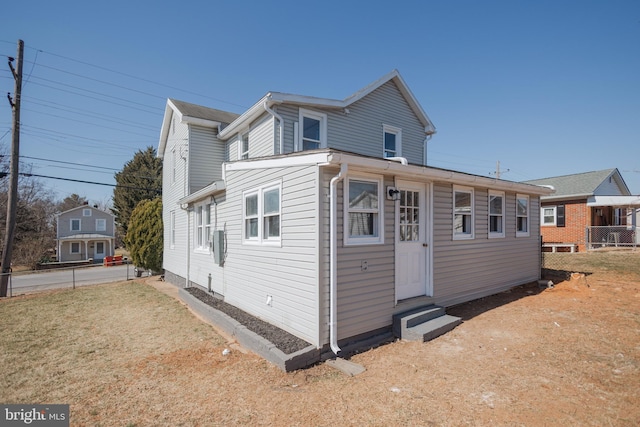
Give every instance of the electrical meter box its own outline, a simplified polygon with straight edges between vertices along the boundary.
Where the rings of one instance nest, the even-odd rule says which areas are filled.
[[[215,230],[212,237],[213,245],[214,262],[218,265],[222,266],[224,259],[225,244],[224,240],[225,236],[224,234],[224,230]]]

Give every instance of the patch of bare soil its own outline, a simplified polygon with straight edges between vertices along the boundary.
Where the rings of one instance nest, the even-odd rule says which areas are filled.
[[[173,308],[180,303],[165,297],[146,307],[129,307],[126,298],[101,302],[81,330],[92,333],[76,338],[90,342],[98,337],[110,338],[84,360],[69,362],[64,351],[55,356],[64,369],[55,372],[46,389],[35,394],[24,391],[37,382],[30,370],[23,370],[15,388],[0,391],[1,401],[29,401],[70,403],[73,426],[152,426],[271,425],[301,426],[350,425],[478,426],[497,425],[553,426],[557,425],[616,426],[640,426],[640,286],[637,277],[592,274],[557,283],[550,289],[540,289],[536,283],[449,309],[465,321],[453,331],[427,343],[397,341],[351,357],[367,371],[351,378],[323,364],[287,374],[255,355],[235,350],[232,343],[223,342],[202,328],[201,321]],[[117,322],[124,343],[109,331],[110,322]],[[117,317],[111,320],[104,317],[112,310]],[[84,348],[79,341],[77,349],[69,353],[77,354]],[[72,324],[79,324],[82,319],[74,316]],[[40,364],[47,353],[37,356]]]

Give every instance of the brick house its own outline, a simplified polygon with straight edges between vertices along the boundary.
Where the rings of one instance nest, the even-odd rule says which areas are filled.
[[[556,190],[552,195],[541,197],[541,235],[545,246],[551,251],[584,251],[595,247],[610,246],[638,245],[638,235],[636,231],[640,205],[638,196],[632,196],[618,169],[614,168],[604,170],[526,181],[531,184],[550,186]]]

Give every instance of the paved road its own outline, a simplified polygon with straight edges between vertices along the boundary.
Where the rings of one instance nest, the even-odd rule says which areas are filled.
[[[47,270],[25,274],[21,274],[17,273],[12,275],[10,284],[12,296],[42,290],[62,288],[72,288],[87,285],[129,280],[135,278],[134,266],[130,265],[124,265],[105,267],[101,265],[54,270]]]

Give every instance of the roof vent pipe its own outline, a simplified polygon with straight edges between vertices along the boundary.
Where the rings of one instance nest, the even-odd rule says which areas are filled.
[[[389,157],[385,159],[387,160],[394,161],[401,163],[403,165],[408,165],[408,162],[406,158],[402,157]]]

